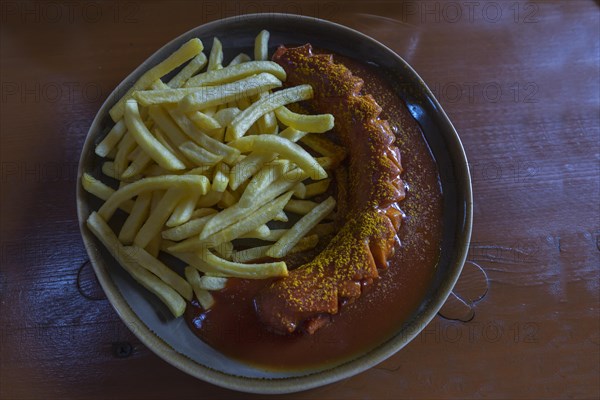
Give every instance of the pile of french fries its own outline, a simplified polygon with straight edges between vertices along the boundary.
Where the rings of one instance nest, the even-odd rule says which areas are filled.
[[[82,187],[105,202],[88,217],[87,226],[131,276],[163,301],[175,317],[183,315],[187,302],[195,297],[206,310],[215,303],[210,291],[224,289],[228,277],[255,279],[286,276],[289,270],[282,258],[289,254],[314,248],[321,237],[333,232],[333,223],[323,221],[332,217],[337,203],[331,196],[319,203],[310,199],[327,192],[331,179],[328,172],[337,167],[345,157],[345,150],[321,135],[334,127],[334,118],[331,114],[307,115],[292,112],[286,105],[312,98],[313,92],[310,84],[281,89],[287,73],[277,64],[268,60],[269,31],[262,31],[255,39],[254,60],[242,52],[224,67],[222,44],[215,38],[208,58],[203,52],[203,43],[198,39],[191,39],[166,59],[146,72],[112,108],[109,113],[115,124],[94,150],[104,160],[101,173],[118,181],[118,188],[114,189],[88,173],[82,176]],[[172,255],[187,265],[183,277],[159,259],[160,251]],[[118,209],[128,214],[118,233],[107,225]],[[300,214],[300,219],[286,229],[271,229],[271,221],[288,221],[288,213]],[[238,239],[256,239],[267,244],[248,248],[240,248]],[[178,72],[165,84],[162,79],[179,68]],[[261,258],[271,262],[256,263]]]

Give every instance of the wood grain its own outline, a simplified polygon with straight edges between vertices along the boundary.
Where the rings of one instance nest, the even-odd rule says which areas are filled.
[[[359,30],[381,41],[406,59],[431,86],[462,137],[471,166],[475,199],[473,240],[469,260],[483,267],[488,277],[485,298],[464,303],[474,314],[469,323],[437,317],[411,344],[388,360],[355,378],[287,397],[328,399],[351,398],[597,398],[600,394],[599,280],[600,248],[599,142],[600,134],[599,22],[597,1],[498,1],[458,2],[435,1],[221,2],[216,0],[199,2],[122,1],[97,2],[1,2],[0,30],[1,107],[0,112],[0,247],[0,399],[109,398],[255,398],[203,383],[173,368],[151,353],[126,329],[94,281],[78,231],[75,207],[75,175],[79,154],[89,125],[105,98],[119,82],[156,49],[183,32],[212,19],[252,12],[290,12],[330,19]]]

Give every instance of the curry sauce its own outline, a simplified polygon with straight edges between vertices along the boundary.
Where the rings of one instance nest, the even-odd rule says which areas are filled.
[[[364,287],[360,298],[354,302],[342,305],[341,312],[331,317],[332,321],[311,335],[298,332],[287,335],[279,335],[266,330],[257,317],[253,300],[259,291],[274,280],[249,280],[230,278],[226,288],[213,294],[217,303],[210,310],[204,311],[193,302],[187,309],[185,318],[196,335],[219,351],[231,357],[259,367],[271,369],[300,370],[349,360],[389,339],[420,305],[430,284],[439,257],[442,227],[442,195],[436,165],[419,126],[378,68],[335,55],[335,62],[341,62],[365,82],[363,90],[371,94],[383,109],[381,117],[388,120],[396,137],[395,145],[400,149],[404,171],[402,175],[407,191],[401,207],[405,215],[398,233],[400,245],[396,245],[395,253],[389,260],[389,267],[379,271],[380,277],[371,284]]]

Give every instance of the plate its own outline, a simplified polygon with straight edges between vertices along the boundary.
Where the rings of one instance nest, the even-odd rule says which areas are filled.
[[[270,54],[278,44],[303,44],[309,42],[315,47],[360,60],[372,60],[388,72],[392,78],[403,84],[393,86],[419,124],[438,165],[443,194],[444,227],[440,260],[430,287],[420,306],[402,328],[380,346],[343,364],[301,371],[268,371],[229,358],[208,346],[193,334],[182,318],[174,319],[158,300],[129,277],[85,226],[85,221],[91,212],[98,209],[101,202],[84,191],[79,183],[77,189],[78,217],[83,240],[96,274],[109,300],[123,321],[144,344],[160,357],[186,373],[216,385],[240,391],[259,393],[288,393],[317,387],[355,375],[379,363],[394,354],[414,338],[433,318],[444,303],[459,276],[467,254],[472,222],[472,192],[467,160],[457,132],[438,102],[417,73],[399,56],[391,50],[368,36],[344,26],[320,19],[286,14],[252,14],[215,21],[193,29],[165,45],[134,70],[107,98],[92,123],[82,150],[78,171],[79,179],[84,172],[99,173],[101,162],[92,150],[114,124],[108,114],[109,109],[144,72],[161,61],[191,38],[198,37],[208,47],[216,35],[222,41],[226,56],[232,57],[242,51],[251,55],[255,36],[262,28],[270,31]]]

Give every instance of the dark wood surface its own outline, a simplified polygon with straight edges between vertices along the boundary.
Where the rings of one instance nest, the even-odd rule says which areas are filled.
[[[124,326],[97,285],[79,235],[75,206],[75,177],[80,150],[93,117],[107,95],[131,71],[159,47],[185,31],[210,20],[243,13],[280,11],[315,16],[342,23],[376,38],[405,58],[434,90],[462,138],[471,165],[475,203],[473,238],[465,275],[449,304],[410,345],[383,363],[351,379],[288,397],[293,398],[596,398],[600,395],[599,278],[600,253],[599,150],[599,13],[597,1],[362,2],[220,2],[166,2],[116,1],[100,2],[1,2],[1,142],[0,397],[4,399],[113,398],[251,398],[197,380],[168,365],[141,344]]]

